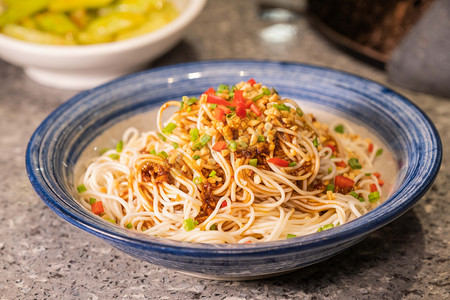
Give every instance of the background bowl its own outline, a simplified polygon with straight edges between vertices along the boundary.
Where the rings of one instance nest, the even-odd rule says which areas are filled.
[[[60,46],[37,44],[15,39],[0,33],[0,58],[6,61],[24,68],[26,74],[39,83],[53,87],[75,89],[87,89],[101,84],[125,74],[144,69],[150,61],[156,58],[175,45],[180,39],[184,31],[190,23],[194,21],[205,5],[206,0],[171,0],[181,14],[173,21],[159,29],[144,35],[116,42],[90,45],[68,46]]]
[[[306,65],[275,62],[251,61],[213,61],[170,66],[128,76],[91,90],[81,93],[59,107],[40,125],[30,140],[26,155],[27,172],[33,187],[45,203],[60,216],[74,225],[102,239],[131,256],[159,265],[198,276],[220,279],[251,279],[283,273],[323,260],[358,242],[371,232],[390,222],[408,210],[427,191],[437,174],[441,162],[442,150],[439,135],[430,120],[410,101],[381,85],[359,77],[338,71]],[[74,168],[82,153],[93,139],[101,134],[111,139],[120,139],[122,133],[113,131],[117,125],[131,126],[134,119],[159,106],[162,102],[187,96],[197,96],[211,86],[215,87],[222,83],[232,84],[250,78],[276,88],[281,96],[301,100],[300,105],[317,106],[338,116],[347,118],[369,129],[390,148],[399,171],[395,178],[392,194],[384,203],[374,210],[353,221],[330,230],[306,236],[266,243],[238,245],[213,245],[181,242],[155,237],[149,237],[120,228],[88,212],[77,203],[77,193],[74,186]],[[151,128],[155,119],[145,117],[141,126]]]

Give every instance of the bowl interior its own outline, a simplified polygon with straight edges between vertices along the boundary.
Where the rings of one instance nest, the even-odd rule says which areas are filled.
[[[297,64],[255,61],[213,61],[170,66],[127,76],[92,90],[81,93],[62,105],[43,122],[31,138],[27,152],[27,170],[33,186],[46,204],[62,217],[76,226],[110,241],[119,240],[168,250],[198,253],[200,249],[204,255],[220,252],[229,253],[264,251],[296,246],[306,248],[342,240],[359,238],[395,219],[409,208],[426,192],[438,172],[442,151],[438,133],[428,118],[410,101],[381,85],[353,75],[319,67]],[[351,121],[365,128],[387,146],[395,164],[396,172],[390,197],[379,207],[354,221],[331,230],[294,239],[251,245],[210,245],[186,243],[141,235],[120,228],[102,220],[84,209],[77,203],[74,182],[74,174],[77,164],[95,150],[91,142],[100,136],[102,140],[114,145],[126,127],[132,125],[144,130],[155,127],[152,111],[165,101],[179,99],[183,96],[197,96],[211,86],[215,87],[222,83],[232,84],[250,78],[276,88],[283,97],[299,100],[301,106],[305,105]]]

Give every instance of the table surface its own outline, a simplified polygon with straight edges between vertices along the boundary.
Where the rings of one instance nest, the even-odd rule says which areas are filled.
[[[25,76],[22,69],[0,60],[0,144],[4,152],[0,157],[0,241],[0,299],[199,299],[291,299],[296,297],[310,299],[442,299],[450,297],[450,237],[448,229],[450,225],[450,175],[448,150],[450,146],[450,99],[410,91],[390,84],[384,71],[355,58],[327,41],[311,27],[305,16],[303,5],[299,4],[296,18],[284,24],[262,17],[262,1],[224,1],[210,0],[201,15],[185,34],[183,40],[170,51],[148,66],[148,68],[190,61],[237,58],[278,60],[309,63],[351,72],[382,83],[403,94],[422,109],[432,120],[440,133],[444,151],[442,167],[435,182],[427,194],[408,212],[388,225],[371,234],[361,242],[333,258],[282,276],[261,280],[242,282],[214,281],[194,278],[129,257],[102,241],[80,230],[59,218],[37,196],[27,178],[24,159],[27,142],[35,129],[49,113],[78,92],[54,89],[39,85]],[[283,34],[277,31],[283,25]]]

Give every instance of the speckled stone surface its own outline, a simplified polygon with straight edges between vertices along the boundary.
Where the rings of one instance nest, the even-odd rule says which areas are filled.
[[[303,15],[283,27],[286,36],[277,35],[276,43],[263,40],[277,29],[272,21],[260,19],[258,1],[224,1],[210,0],[201,16],[189,29],[181,43],[149,67],[199,60],[241,58],[280,60],[309,63],[351,72],[385,84],[409,98],[428,114],[441,134],[444,152],[441,170],[432,188],[413,209],[387,226],[371,234],[359,244],[328,260],[280,277],[244,282],[213,281],[194,278],[146,263],[127,256],[96,238],[78,229],[56,216],[35,194],[27,178],[24,159],[27,142],[34,130],[51,111],[77,92],[58,90],[38,85],[26,77],[21,69],[0,60],[0,143],[2,151],[0,164],[0,299],[258,299],[450,299],[450,168],[450,99],[412,92],[388,83],[385,72],[355,59],[326,41],[311,28]]]

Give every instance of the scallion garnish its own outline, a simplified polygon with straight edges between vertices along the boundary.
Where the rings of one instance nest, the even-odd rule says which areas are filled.
[[[220,93],[224,93],[225,91],[229,91],[229,86],[225,84],[220,84],[217,89],[217,92]]]
[[[186,105],[190,106],[197,102],[198,100],[197,98],[193,97],[189,98],[186,102]]]
[[[242,149],[247,149],[248,148],[248,144],[244,141],[242,141],[241,140],[240,145]]]
[[[120,155],[115,153],[111,154],[110,153],[109,157],[114,160],[118,160],[120,157]]]
[[[89,200],[89,202],[91,205],[96,202],[96,199],[91,197]]]
[[[236,113],[234,112],[232,112],[226,115],[227,120],[228,119],[232,119],[235,115],[236,117]]]
[[[157,133],[158,137],[163,141],[166,142],[167,140],[167,138],[163,135],[161,133]]]
[[[131,229],[133,227],[131,223],[128,223],[126,226],[127,229]]]
[[[153,155],[156,155],[156,150],[154,149],[149,152],[149,153]]]
[[[217,226],[218,225],[214,224],[210,226],[210,230],[214,231],[217,230]]]
[[[262,87],[262,88],[263,95],[270,95],[271,93],[269,89],[265,87]]]
[[[327,230],[332,228],[335,226],[331,223],[323,226],[323,230]]]
[[[335,186],[332,184],[327,184],[326,189],[326,191],[334,191],[335,190]]]
[[[189,132],[191,141],[196,141],[199,137],[199,130],[196,128],[191,128]]]
[[[179,148],[179,144],[175,142],[173,142],[172,145],[174,149],[175,149]]]
[[[249,161],[249,165],[254,166],[252,167],[257,167],[257,165],[258,161],[256,157],[255,159],[250,159]]]
[[[381,155],[383,153],[383,149],[381,148],[377,150],[376,155],[377,156]]]
[[[295,167],[297,165],[296,162],[290,162],[289,165],[289,167]]]
[[[257,142],[265,142],[265,137],[263,135],[259,135],[257,138]]]
[[[102,148],[99,153],[101,155],[102,155],[108,151],[110,150],[107,148]]]
[[[292,234],[287,234],[286,239],[298,237],[296,235]]]
[[[166,134],[171,134],[173,131],[177,126],[175,123],[170,122],[162,131],[162,133],[168,135]]]
[[[380,195],[378,191],[373,191],[375,192],[371,192],[368,197],[369,198],[369,202],[372,203],[378,201],[380,199]]]
[[[209,175],[209,177],[214,178],[215,178],[216,174],[217,174],[215,170],[212,170]]]
[[[186,110],[187,112],[191,112],[192,111],[192,107],[190,106],[188,106]]]
[[[361,169],[362,167],[357,158],[350,158],[348,162],[349,166],[353,169]]]
[[[298,109],[297,107],[296,112],[301,118],[303,115],[303,111],[299,108]]]
[[[272,106],[276,108],[281,111],[288,111],[288,112],[290,111],[290,107],[286,105],[283,103],[281,104],[273,104]]]
[[[198,160],[200,157],[200,155],[193,155],[193,157],[192,158],[196,160]]]
[[[200,143],[203,145],[205,145],[211,140],[211,136],[207,134],[204,134],[200,139]]]
[[[158,156],[165,158],[168,158],[168,154],[164,151],[160,151],[162,152],[158,153]]]
[[[236,151],[237,147],[237,142],[233,140],[230,140],[229,145],[230,150],[235,151]]]
[[[202,182],[202,178],[198,176],[193,178],[193,182],[196,184],[201,184]]]
[[[116,147],[116,151],[120,153],[121,151],[122,153],[123,147],[123,141],[121,140],[117,143]]]
[[[82,193],[86,191],[87,190],[84,184],[81,184],[77,186],[77,189],[78,193]]]
[[[193,218],[188,218],[183,221],[183,227],[186,231],[190,231],[194,229],[197,224],[198,226],[198,222],[193,220],[191,219]]]
[[[200,150],[205,146],[200,142],[196,142],[191,149],[194,151],[199,150]]]
[[[314,146],[315,147],[317,148],[319,145],[317,138],[317,137],[312,141]]]
[[[217,104],[211,104],[209,105],[210,109],[215,110],[213,109],[217,108]]]
[[[358,195],[355,191],[352,191],[348,194],[350,195],[357,199],[358,199],[359,196]]]
[[[272,91],[272,92],[278,95],[278,92],[273,86]]]
[[[262,93],[258,95],[253,98],[252,97],[252,101],[256,101],[262,98],[264,95],[263,93]]]
[[[342,133],[344,133],[344,127],[341,123],[340,125],[338,125],[334,128],[335,132]]]

